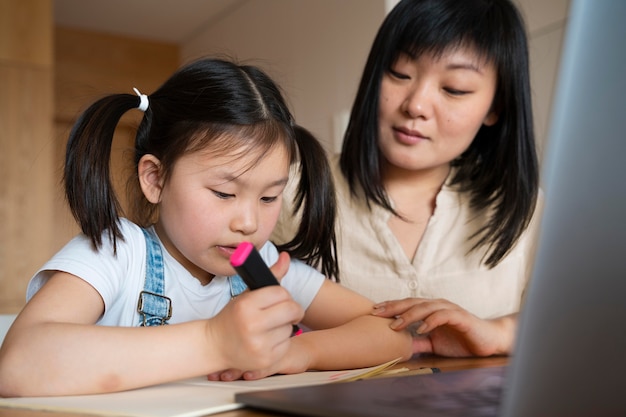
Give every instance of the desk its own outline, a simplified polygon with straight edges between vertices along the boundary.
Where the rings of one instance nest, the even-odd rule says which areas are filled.
[[[422,367],[435,367],[441,369],[442,372],[484,367],[505,366],[508,362],[508,357],[468,358],[446,358],[434,356],[422,356],[397,365],[394,367],[406,367],[412,369],[416,369]],[[53,412],[25,410],[0,407],[0,417],[93,417],[93,415],[78,413]],[[241,409],[222,413],[212,415],[219,417],[270,417],[276,415],[271,413],[247,409]]]

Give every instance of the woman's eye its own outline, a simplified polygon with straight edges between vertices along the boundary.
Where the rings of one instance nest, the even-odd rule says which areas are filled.
[[[271,203],[277,200],[278,197],[276,196],[272,196],[274,197],[262,197],[261,200],[262,201],[265,203]]]
[[[229,194],[213,190],[212,191],[218,198],[223,199],[227,199],[235,196],[233,194]]]
[[[411,78],[408,75],[401,73],[392,69],[388,69],[390,70],[388,71],[392,77],[403,80]]]

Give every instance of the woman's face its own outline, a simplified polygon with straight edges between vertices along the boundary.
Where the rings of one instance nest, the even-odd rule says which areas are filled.
[[[444,52],[439,58],[425,53],[415,59],[403,54],[382,77],[379,113],[379,147],[388,168],[415,171],[448,170],[450,162],[462,154],[470,145],[482,125],[493,125],[498,119],[492,108],[496,87],[497,74],[493,64],[486,62],[470,49],[459,48]]]

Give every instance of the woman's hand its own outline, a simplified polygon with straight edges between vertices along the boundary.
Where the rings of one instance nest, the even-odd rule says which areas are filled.
[[[481,319],[447,300],[435,299],[406,298],[402,300],[386,301],[375,305],[373,314],[381,317],[396,318],[389,326],[395,330],[412,329],[414,334],[413,345],[413,353],[431,353],[443,356],[457,357],[478,356],[487,356],[501,354],[508,354],[512,352],[517,319],[517,314],[511,315],[489,320]]]

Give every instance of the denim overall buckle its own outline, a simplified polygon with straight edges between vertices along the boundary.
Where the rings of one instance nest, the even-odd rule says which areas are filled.
[[[172,306],[171,299],[168,297],[150,292],[145,290],[140,292],[137,308],[138,313],[142,316],[142,326],[150,326],[167,324],[166,322],[171,318],[172,312]],[[163,311],[168,312],[163,316]]]
[[[171,299],[165,296],[164,262],[161,247],[156,238],[149,233],[146,229],[142,229],[146,242],[146,273],[143,291],[140,292],[137,306],[137,310],[140,315],[139,326],[155,326],[166,325],[172,314],[172,304]]]

